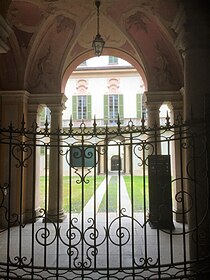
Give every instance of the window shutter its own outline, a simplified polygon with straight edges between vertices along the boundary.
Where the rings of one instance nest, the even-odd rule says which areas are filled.
[[[121,120],[124,118],[124,109],[123,98],[123,94],[119,94],[119,116]]]
[[[105,124],[108,120],[108,95],[104,95],[104,118]]]
[[[92,115],[92,111],[91,113],[92,110],[90,109],[92,109],[91,98],[93,96],[89,95],[87,97],[87,119],[90,120],[91,120]]]
[[[72,96],[72,116],[73,120],[76,120],[77,118],[77,96]]]
[[[142,94],[136,94],[136,106],[137,118],[142,118]]]

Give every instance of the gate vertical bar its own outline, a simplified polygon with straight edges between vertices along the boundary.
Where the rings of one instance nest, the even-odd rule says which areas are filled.
[[[184,159],[183,154],[183,148],[184,144],[182,138],[183,138],[182,135],[183,126],[180,125],[179,129],[179,133],[178,137],[180,153],[180,165],[181,183],[181,194],[182,212],[182,219],[183,241],[183,247],[184,271],[185,277],[187,272],[186,261],[187,260],[186,253],[186,232],[185,225],[186,221],[185,210],[185,199],[184,195],[185,193],[183,177],[184,179],[184,168],[183,163]],[[177,200],[179,200],[179,199],[177,196]],[[176,142],[176,139],[175,140]]]
[[[69,257],[69,267],[72,268],[71,248],[72,244],[71,240],[72,230],[72,170],[71,166],[72,152],[72,146],[71,144],[68,146],[69,152],[67,155],[69,154],[69,160],[68,158],[69,165],[68,170],[69,168],[69,183],[68,181],[69,189],[69,222],[69,227],[68,232],[69,230],[69,235],[68,239],[69,243],[68,253]],[[70,139],[68,140],[71,140],[71,132],[70,135]],[[69,123],[71,124],[71,122]],[[69,126],[71,127],[71,125]]]
[[[129,167],[130,165],[130,181],[131,187],[130,185],[131,191],[131,219],[132,217],[131,230],[132,231],[131,234],[132,238],[131,242],[132,258],[132,265],[133,275],[133,279],[135,279],[135,239],[134,222],[135,215],[134,210],[134,181],[133,175],[134,177],[133,170],[133,143],[132,138],[133,140],[133,136],[132,132],[128,135],[130,136],[129,141],[128,147],[129,149],[129,156],[128,160],[130,161]]]
[[[10,254],[11,230],[10,232],[11,226],[11,220],[10,222],[11,216],[11,185],[12,167],[12,146],[13,132],[13,128],[12,123],[10,123],[9,130],[9,147],[8,151],[9,153],[8,157],[9,159],[9,163],[8,182],[8,198],[7,207],[6,205],[8,212],[8,217],[4,217],[7,218],[7,225],[8,229],[7,234],[7,277],[9,280],[10,270],[10,260],[11,262]]]
[[[44,150],[45,164],[44,181],[44,213],[43,213],[46,218],[46,215],[48,207],[48,148],[47,144],[44,144]],[[44,238],[44,268],[48,267],[47,266],[47,238]],[[44,228],[45,236],[47,236],[47,220],[45,217],[43,220],[44,224]]]
[[[118,210],[117,212],[119,216],[118,219],[119,217],[119,259],[120,257],[119,262],[120,267],[122,270],[122,220],[121,222],[122,214],[122,205],[121,201],[122,197],[121,190],[121,173],[120,168],[121,170],[120,161],[121,160],[120,153],[120,148],[121,144],[119,143],[117,143],[118,151],[119,166],[118,167],[118,180],[116,180],[116,184],[118,184]]]
[[[81,274],[82,280],[84,277],[84,252],[85,254],[84,245],[84,221],[85,217],[84,208],[84,185],[85,177],[84,170],[85,152],[84,141],[84,137],[82,133],[81,139],[81,143],[82,147],[81,151],[82,161],[82,182],[81,180],[82,187],[81,208],[82,213],[81,230],[82,237],[81,240],[82,244],[81,245],[81,263],[82,265]]]
[[[145,254],[144,258],[146,267],[148,266],[148,261],[147,263],[148,257],[148,250],[147,245],[148,247],[147,240],[147,202],[146,198],[147,194],[146,189],[146,166],[148,167],[147,165],[148,157],[146,154],[146,150],[148,150],[147,145],[148,147],[148,143],[147,140],[144,140],[143,143],[139,142],[142,144],[143,160],[143,201],[144,219],[144,225],[145,223],[144,230],[144,254]],[[143,128],[144,130],[144,127]],[[148,184],[148,181],[147,182]]]
[[[59,252],[60,251],[59,244],[59,233],[60,235],[59,227],[60,229],[59,225],[60,205],[60,201],[61,191],[60,193],[61,184],[63,184],[63,174],[60,173],[61,164],[60,149],[60,137],[61,131],[58,124],[57,135],[56,143],[57,149],[57,165],[58,169],[57,170],[57,202],[56,200],[57,205],[57,209],[56,222],[57,226],[55,234],[56,234],[56,279],[59,279],[59,257],[60,259]],[[62,183],[61,182],[62,180]]]
[[[109,141],[108,136],[108,128],[106,124],[106,129],[105,134],[106,132],[105,139],[105,167],[106,185],[106,220],[106,226],[107,236],[106,241],[107,239],[106,246],[106,252],[107,260],[106,258],[107,266],[107,279],[110,279],[109,272],[110,267],[109,256],[109,237],[110,239],[109,233],[110,235],[108,228],[109,230],[109,191],[108,187],[109,189],[108,181],[109,183],[108,176],[108,141]]]
[[[96,144],[93,145],[94,149],[94,156],[93,154],[94,161],[93,159],[94,165],[94,169],[93,167],[94,173],[94,184],[93,189],[94,187],[94,194],[93,192],[94,198],[94,216],[94,223],[93,227],[94,233],[94,262],[93,267],[95,271],[96,269],[97,249],[96,239],[97,235],[97,217],[96,200],[96,192],[97,186],[96,188],[97,174],[97,168],[96,149]]]
[[[24,165],[24,156],[25,144],[23,141],[23,136],[21,132],[20,138],[21,136],[20,144],[19,142],[20,149],[20,153],[19,166],[15,166],[18,168],[20,168],[20,193],[18,194],[19,202],[19,222],[18,220],[19,226],[19,262],[21,265],[22,259],[22,227],[23,221],[22,217],[23,213],[23,179],[24,169],[23,171]],[[23,121],[22,126],[24,126],[24,122]],[[22,127],[22,132],[24,129],[24,127]]]
[[[173,242],[172,227],[170,230],[170,255],[171,263],[173,266]],[[166,139],[167,149],[167,154],[170,158],[171,152],[170,142],[167,135]],[[167,112],[167,118],[165,119],[169,120],[168,114]],[[170,127],[170,123],[167,123],[167,126]],[[172,213],[172,219],[173,217],[173,212]],[[172,180],[170,177],[170,181]],[[170,198],[173,199],[173,198],[174,197]],[[171,162],[170,165],[171,167]],[[173,209],[171,210],[173,211]],[[167,133],[167,130],[166,131]]]
[[[32,272],[32,279],[34,279],[34,262],[35,250],[34,245],[35,247],[35,240],[34,235],[35,231],[34,228],[35,218],[36,220],[35,213],[35,196],[36,188],[35,190],[36,184],[36,148],[37,150],[36,141],[36,130],[32,132],[33,138],[33,151],[31,156],[33,157],[33,165],[32,169],[33,175],[33,186],[32,191],[33,189],[33,194],[32,205],[33,203],[32,210],[32,228],[31,251],[31,252]]]

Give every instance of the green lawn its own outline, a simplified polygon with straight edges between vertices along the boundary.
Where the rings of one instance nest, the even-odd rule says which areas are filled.
[[[144,180],[143,182],[144,178],[143,176],[132,176],[134,177],[128,176],[124,176],[124,178],[128,193],[130,198],[133,205],[134,212],[144,211],[144,206],[145,204],[145,209],[148,209],[149,205],[148,188],[148,178],[149,177],[145,176],[145,183]]]
[[[87,183],[77,183],[77,180],[79,180],[79,176],[73,176],[71,179],[71,184],[70,186],[69,177],[64,175],[63,180],[63,208],[65,212],[69,212],[70,210],[73,212],[80,212],[82,209],[82,202],[84,207],[94,193],[94,177],[92,176],[87,177],[86,180],[88,180]],[[41,207],[43,207],[44,209],[45,185],[45,181],[44,176],[40,176],[40,195]],[[96,187],[95,185],[96,189],[104,179],[106,177],[102,176],[97,176],[96,183]],[[70,197],[71,199],[71,210],[70,207]],[[83,188],[83,193],[82,191]]]
[[[94,177],[92,176],[87,177],[88,182],[78,183],[79,177],[74,175],[71,179],[71,185],[68,176],[63,176],[63,208],[65,212],[75,212],[77,213],[82,211],[82,206],[85,206],[94,193]],[[146,210],[148,207],[148,179],[149,178],[145,177],[145,184],[143,181],[143,176],[124,176],[124,178],[128,193],[132,203],[134,212],[144,211],[144,205],[146,202]],[[117,208],[118,190],[119,180],[118,176],[112,176],[109,182],[108,187],[104,195],[101,203],[99,208],[99,212],[116,212]],[[44,176],[40,176],[40,195],[41,207],[45,208],[45,178]],[[97,176],[96,181],[95,188],[97,188],[103,180],[104,180],[105,176]],[[47,177],[47,185],[49,179]]]
[[[118,181],[118,177],[116,176],[112,176],[109,182],[108,187],[104,195],[99,208],[98,211],[101,212],[107,212],[108,209],[108,212],[116,212],[117,210],[117,201]]]

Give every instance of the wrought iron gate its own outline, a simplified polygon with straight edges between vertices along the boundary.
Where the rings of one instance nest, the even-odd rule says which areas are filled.
[[[0,174],[0,275],[1,279],[196,279],[197,275],[204,275],[210,269],[206,263],[209,255],[205,251],[205,224],[208,217],[208,187],[205,128],[203,124],[188,125],[179,120],[174,126],[167,117],[165,127],[146,128],[144,120],[137,126],[130,120],[126,126],[121,126],[119,119],[117,125],[112,127],[98,127],[95,120],[92,127],[86,127],[84,122],[76,129],[70,121],[69,128],[50,131],[48,122],[42,129],[35,123],[27,129],[23,120],[21,127],[16,129],[12,124],[7,128],[0,128],[1,169]],[[111,160],[113,156],[121,159],[120,167],[112,171]],[[148,170],[148,160],[153,156],[152,168]],[[168,163],[164,166],[164,155]]]

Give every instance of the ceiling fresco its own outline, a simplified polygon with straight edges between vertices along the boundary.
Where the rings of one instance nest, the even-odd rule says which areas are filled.
[[[5,2],[5,6],[1,9],[2,13],[11,30],[8,40],[10,50],[0,58],[1,68],[1,89],[10,89],[23,88],[33,93],[40,92],[57,92],[61,91],[64,76],[70,73],[73,66],[94,55],[92,48],[92,41],[96,33],[96,11],[94,0],[64,0],[60,1],[52,0],[13,0]],[[180,54],[173,45],[176,35],[172,27],[173,22],[179,8],[179,0],[101,0],[100,15],[100,33],[106,42],[103,54],[117,55],[137,65],[147,80],[148,90],[154,91],[163,90],[177,90],[183,85],[182,64],[182,59]]]

